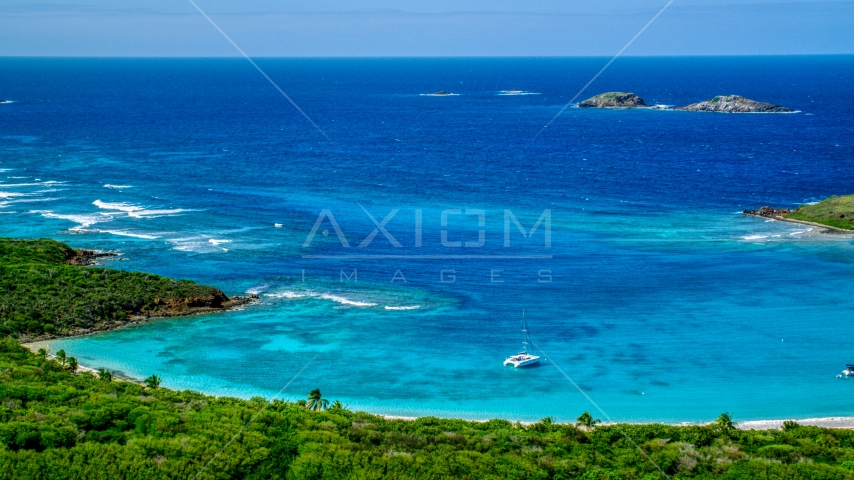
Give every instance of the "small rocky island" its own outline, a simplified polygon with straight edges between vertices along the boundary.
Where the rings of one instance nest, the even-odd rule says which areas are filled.
[[[676,107],[672,110],[706,112],[737,113],[793,113],[791,109],[777,105],[768,103],[755,101],[738,95],[723,95],[716,96],[709,100],[692,104],[685,106]]]
[[[786,208],[773,208],[769,206],[764,206],[758,209],[744,210],[743,215],[751,215],[778,220],[818,226],[835,233],[854,233],[854,195],[830,197],[818,203],[800,206],[793,210]]]
[[[440,90],[438,91],[428,95],[433,96],[449,96],[454,95],[450,92],[449,92],[442,90]]]
[[[579,103],[577,107],[586,108],[628,108],[647,107],[648,105],[639,97],[633,93],[629,92],[606,92],[590,98]]]

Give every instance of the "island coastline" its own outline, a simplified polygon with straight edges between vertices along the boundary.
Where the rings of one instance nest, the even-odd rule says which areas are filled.
[[[191,307],[190,310],[170,313],[165,312],[154,316],[135,316],[126,321],[116,321],[111,323],[98,325],[89,329],[82,329],[66,334],[52,334],[33,337],[19,337],[21,344],[25,346],[45,341],[84,337],[119,330],[161,320],[171,320],[186,317],[226,313],[259,302],[260,298],[253,294],[248,296],[238,296],[230,297],[221,308],[203,307]]]
[[[800,418],[744,420],[737,423],[736,428],[743,430],[764,430],[781,429],[786,421],[793,421],[803,426],[811,426],[834,429],[854,430],[854,416],[832,416],[830,417],[816,417]],[[429,414],[412,416],[408,415],[393,415],[369,410],[359,410],[391,421],[397,420],[409,422],[417,421],[422,418],[433,417],[448,420],[460,420],[470,422],[485,423],[490,421],[480,418],[466,418],[462,416],[440,416]],[[686,426],[708,426],[714,424],[714,421],[704,422],[675,422],[671,423],[652,421],[648,422],[602,422],[602,426],[625,425],[652,425],[661,424],[675,427]],[[121,381],[144,385],[144,379],[138,378],[123,372],[109,370],[113,375],[113,381]],[[49,347],[48,340],[42,340],[37,342],[21,343],[22,346],[36,354],[40,348]],[[78,370],[97,374],[97,368],[78,363]],[[530,420],[516,420],[508,418],[501,419],[527,426],[538,423]],[[232,398],[227,396],[217,395],[200,390],[198,392],[206,396],[217,398]],[[53,354],[48,354],[48,358],[55,358]],[[270,397],[267,401],[273,401]]]
[[[757,209],[742,210],[742,215],[754,216],[767,219],[811,226],[819,228],[821,233],[838,234],[854,234],[854,195],[830,196],[819,202],[802,205],[793,210],[789,208],[773,208],[769,206],[764,206]]]
[[[769,215],[761,214],[756,211],[744,210],[741,215],[752,216],[769,220],[805,225],[820,228],[820,233],[831,234],[854,235],[854,231],[842,229],[840,228],[813,222],[788,218],[777,215]]]

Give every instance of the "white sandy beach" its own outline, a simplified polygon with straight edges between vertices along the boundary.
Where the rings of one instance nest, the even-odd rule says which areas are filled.
[[[47,340],[29,343],[22,343],[21,345],[36,354],[40,348],[45,348],[48,352],[48,358],[56,358],[55,355],[56,350],[50,347],[51,340]],[[135,383],[142,384],[143,380],[110,370],[112,371],[114,381],[127,381]],[[86,366],[78,362],[78,372],[87,371],[97,375],[97,369],[90,366]]]
[[[786,420],[795,420],[799,425],[823,427],[827,428],[854,429],[854,417],[827,417],[825,418],[791,419],[752,420],[737,422],[737,428],[744,430],[759,430],[780,429]],[[35,353],[41,348],[47,349],[49,353],[49,358],[55,358],[54,351],[50,346],[51,340],[21,344]],[[113,372],[115,381],[128,381],[141,384],[143,380],[126,375]],[[398,420],[413,421],[419,417],[377,414],[385,419],[390,420]],[[88,371],[96,374],[98,369],[87,366],[78,363],[78,371]],[[529,425],[536,422],[522,421],[522,425]],[[677,425],[691,425],[691,423],[678,423]],[[486,421],[484,420],[470,420],[474,421]]]

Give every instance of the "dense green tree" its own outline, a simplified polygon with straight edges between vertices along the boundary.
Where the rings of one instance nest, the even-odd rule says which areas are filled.
[[[728,413],[722,413],[716,420],[716,425],[724,431],[728,432],[736,427],[736,425],[733,421],[732,416]]]
[[[598,424],[602,421],[596,417],[595,420],[589,412],[584,412],[576,419],[576,426],[582,426],[588,431],[592,430]]]
[[[78,362],[76,358],[74,357],[68,357],[67,360],[67,366],[68,370],[72,373],[76,372],[78,368]]]
[[[98,378],[101,380],[105,382],[112,382],[113,378],[112,372],[104,368],[100,368],[97,370]]]
[[[66,352],[62,349],[60,349],[60,350],[56,352],[56,357],[60,363],[60,365],[65,366],[67,358]]]
[[[151,375],[144,380],[144,382],[148,388],[152,389],[156,389],[160,386],[161,380],[158,376],[154,375]]]
[[[306,408],[310,410],[317,411],[323,410],[327,408],[329,404],[328,400],[322,398],[322,395],[319,389],[313,389],[309,394],[306,403]]]

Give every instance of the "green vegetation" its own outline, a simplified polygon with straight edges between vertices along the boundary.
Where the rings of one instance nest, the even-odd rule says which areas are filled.
[[[413,421],[387,420],[367,413],[350,411],[339,401],[330,402],[317,388],[297,402],[217,398],[190,391],[179,392],[160,387],[161,379],[153,374],[142,384],[114,380],[110,370],[78,373],[78,361],[60,349],[52,359],[44,348],[35,354],[20,346],[14,337],[44,333],[62,334],[126,319],[131,314],[171,311],[223,295],[216,289],[140,273],[131,273],[69,264],[81,253],[51,240],[27,241],[0,239],[0,334],[11,335],[0,339],[0,479],[309,479],[454,478],[479,479],[628,479],[689,478],[772,479],[797,478],[854,480],[854,431],[806,427],[787,421],[782,431],[740,431],[727,413],[708,426],[603,425],[587,411],[579,415],[576,425],[556,423],[551,417],[529,426],[502,420],[479,422],[427,417]]]
[[[597,418],[595,420],[589,412],[584,412],[577,418],[575,426],[580,427],[584,427],[588,431],[592,430],[596,425],[601,423],[601,420]]]
[[[122,271],[68,264],[79,254],[67,245],[51,240],[21,240],[0,238],[0,335],[15,335],[19,337],[34,337],[42,335],[60,335],[107,327],[116,322],[123,322],[136,315],[172,314],[196,307],[217,306],[227,299],[219,290],[184,280],[178,281],[144,273]]]
[[[607,100],[615,100],[626,96],[631,95],[631,93],[625,92],[605,92],[607,93],[600,94],[593,97],[592,98]]]
[[[161,384],[161,379],[157,376],[156,375],[152,375],[147,378],[143,381],[148,388],[155,389],[159,388],[160,382]]]
[[[319,389],[313,389],[309,394],[306,405],[305,405],[309,410],[318,411],[327,409],[329,404],[328,400],[322,398],[322,395]]]
[[[334,403],[329,408],[309,409],[308,403],[208,397],[199,393],[102,380],[86,372],[75,375],[57,361],[44,359],[7,338],[0,341],[0,479],[295,479],[340,478],[601,479],[712,478],[753,479],[854,479],[854,431],[801,426],[789,421],[782,431],[743,431],[735,429],[728,414],[709,426],[623,425],[596,425],[590,414],[582,415],[590,430],[546,420],[527,426],[502,420],[475,422],[448,419],[386,420],[373,415],[349,411]],[[323,399],[318,390],[308,398]]]
[[[592,107],[597,108],[624,108],[645,106],[644,101],[634,94],[629,92],[606,92],[592,97],[579,103],[578,107],[588,108]]]
[[[844,196],[834,196],[812,205],[804,205],[800,207],[795,211],[782,215],[786,218],[812,222],[830,226],[847,230],[854,230],[854,195],[846,195]]]

